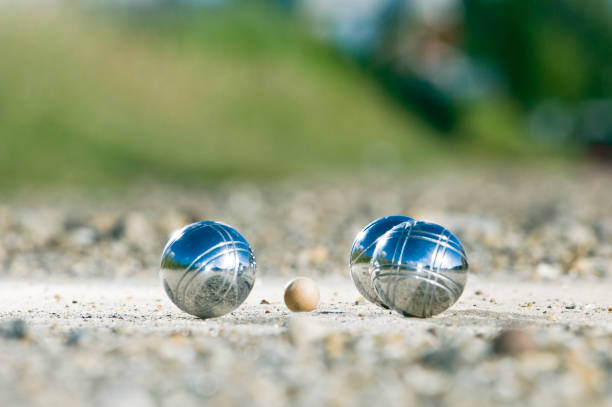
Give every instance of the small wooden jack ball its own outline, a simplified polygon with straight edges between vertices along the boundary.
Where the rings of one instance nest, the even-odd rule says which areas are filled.
[[[284,302],[289,309],[294,312],[309,312],[315,310],[319,304],[320,296],[319,289],[316,283],[311,279],[303,277],[299,277],[292,280],[286,285],[284,295]]]

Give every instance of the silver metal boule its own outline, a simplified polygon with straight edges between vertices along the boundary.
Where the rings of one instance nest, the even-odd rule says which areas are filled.
[[[462,293],[467,279],[468,264],[465,252],[461,243],[452,233],[440,225],[419,221],[410,221],[396,226],[384,234],[377,243],[371,262],[372,281],[376,292],[383,302],[393,309],[407,316],[428,317],[441,313],[454,304]]]
[[[160,275],[165,291],[174,304],[187,313],[203,318],[211,318],[221,316],[234,310],[247,298],[254,284],[256,271],[256,261],[251,247],[245,238],[235,229],[222,223],[211,221],[202,221],[187,226],[175,232],[166,245],[162,254]]]
[[[372,222],[363,228],[357,235],[354,240],[350,253],[349,263],[350,275],[357,289],[363,297],[371,302],[384,308],[388,308],[381,300],[376,293],[372,284],[372,279],[370,271],[370,262],[377,243],[380,237],[395,226],[407,221],[412,221],[413,218],[397,215],[380,218]]]

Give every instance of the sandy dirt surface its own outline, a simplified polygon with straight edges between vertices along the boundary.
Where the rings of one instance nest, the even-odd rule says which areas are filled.
[[[363,301],[349,279],[336,277],[320,278],[321,304],[316,312],[293,314],[281,303],[285,279],[274,277],[260,279],[244,305],[232,313],[216,319],[200,320],[181,312],[167,299],[157,279],[33,281],[0,280],[0,319],[4,320],[0,372],[0,405],[47,405],[51,404],[116,406],[197,405],[203,401],[224,405],[370,405],[374,404],[405,405],[414,401],[429,404],[499,404],[568,405],[582,403],[605,405],[611,401],[610,350],[612,343],[612,302],[609,295],[610,280],[595,284],[568,279],[555,282],[502,281],[472,276],[460,301],[447,311],[430,319],[407,318]],[[511,328],[527,336],[527,344],[519,335],[499,350],[499,333]]]
[[[492,170],[476,172],[292,181],[269,184],[229,183],[205,190],[154,185],[135,188],[120,195],[43,192],[13,195],[0,201],[0,406],[260,406],[287,406],[528,405],[539,406],[612,405],[612,191],[610,170],[583,169],[571,173]],[[407,318],[367,303],[357,292],[348,276],[348,253],[356,233],[374,218],[392,214],[402,214],[443,224],[463,241],[470,264],[468,284],[458,303],[444,313],[429,319]],[[213,320],[199,320],[180,311],[167,298],[157,277],[161,251],[171,232],[192,221],[214,219],[233,225],[249,240],[257,256],[258,274],[255,288],[244,304],[234,312]],[[319,310],[306,314],[292,314],[281,302],[284,284],[300,274],[317,280],[322,293]]]
[[[63,329],[127,327],[145,333],[153,331],[172,332],[183,328],[202,333],[217,333],[222,329],[232,329],[244,335],[278,335],[285,332],[288,320],[293,317],[305,317],[324,324],[338,325],[341,331],[367,335],[400,333],[408,334],[416,329],[435,327],[470,329],[475,333],[491,334],[502,328],[519,327],[532,328],[556,326],[574,328],[595,329],[603,334],[612,333],[612,281],[604,281],[597,284],[566,279],[555,282],[522,282],[514,280],[501,281],[471,276],[460,300],[449,310],[432,318],[407,318],[369,303],[361,297],[348,278],[330,277],[320,279],[321,303],[314,313],[291,313],[282,302],[283,289],[288,280],[275,277],[261,278],[243,305],[237,310],[223,317],[206,320],[201,320],[184,313],[171,303],[157,280],[130,279],[115,281],[100,280],[47,282],[36,281],[0,280],[0,316],[4,319],[27,319],[32,329],[55,327],[60,320]]]

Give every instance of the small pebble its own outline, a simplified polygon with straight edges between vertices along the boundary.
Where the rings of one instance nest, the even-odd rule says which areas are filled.
[[[516,356],[536,349],[536,345],[531,335],[525,331],[516,329],[509,329],[501,332],[493,341],[493,350],[495,354]]]
[[[287,325],[287,332],[289,340],[291,343],[297,346],[303,346],[320,339],[326,336],[329,332],[327,327],[313,319],[309,319],[308,317],[300,316],[293,316],[289,318]]]
[[[25,321],[20,319],[16,319],[5,323],[0,326],[0,332],[5,338],[12,339],[22,339],[26,337],[27,333],[27,327]]]
[[[320,298],[319,288],[313,280],[303,277],[298,277],[287,284],[284,294],[284,302],[291,311],[296,312],[307,312],[312,311],[317,308]]]
[[[68,333],[65,344],[68,346],[74,346],[78,345],[81,340],[82,336],[82,331],[80,330],[72,330]]]
[[[327,248],[323,246],[317,246],[310,249],[308,255],[309,259],[309,263],[313,264],[314,265],[318,265],[322,263],[326,260],[327,260],[329,252]]]
[[[447,345],[436,350],[426,352],[421,356],[420,361],[425,365],[430,367],[447,371],[454,371],[459,367],[461,359],[460,358],[461,350]]]
[[[553,265],[546,263],[541,263],[536,267],[536,272],[538,276],[544,279],[548,279],[550,280],[558,278],[561,274],[561,270],[557,267]]]

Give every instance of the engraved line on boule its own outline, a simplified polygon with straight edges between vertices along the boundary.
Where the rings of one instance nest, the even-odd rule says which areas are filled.
[[[429,237],[436,238],[440,235],[439,234],[420,229],[418,229],[418,228],[413,231],[412,236],[425,235],[422,237]],[[460,243],[455,242],[455,241],[450,239],[451,236],[449,235],[446,240],[450,245],[456,248],[456,250],[461,251],[462,247]],[[446,230],[446,231],[450,233],[450,231]]]
[[[395,234],[401,234],[397,241],[396,247],[392,259],[392,263],[401,263],[401,258],[402,258],[406,243],[408,239],[407,238],[412,232],[414,224],[413,222],[409,222],[409,228],[406,228],[406,224],[408,222],[404,222],[396,226],[399,230],[391,231],[389,236],[393,236]],[[400,240],[402,237],[406,237],[404,240],[400,254],[400,258],[396,260],[397,248],[398,250]],[[399,267],[398,270],[399,272]]]
[[[382,235],[377,238],[367,247],[363,250],[355,257],[355,261],[354,262],[351,258],[350,261],[350,265],[352,265],[364,255],[371,247],[376,245],[382,236]]]
[[[180,287],[184,279],[187,275],[193,268],[201,258],[209,254],[213,251],[227,245],[227,241],[224,240],[223,242],[220,242],[199,255],[185,268],[181,277],[176,285],[176,289],[177,299],[180,292]],[[210,226],[209,224],[205,226]]]
[[[237,285],[237,278],[238,274],[239,264],[238,254],[236,248],[236,242],[230,234],[228,229],[224,228],[221,230],[226,233],[233,247],[233,251],[232,252],[234,256],[234,271],[232,281],[228,283],[228,287],[222,295],[223,299],[227,299],[232,288]],[[238,295],[237,290],[235,295]]]
[[[227,229],[223,228],[224,229],[220,228],[221,229],[216,229],[222,234],[223,234],[227,235],[228,239],[223,238],[225,239],[223,240],[230,241],[231,241],[232,249],[232,253],[234,257],[234,270],[237,265],[237,255],[235,252],[235,245],[234,241],[232,237],[229,233]],[[222,296],[223,300],[227,300],[228,294],[233,284],[235,284],[234,280],[232,277],[232,281],[227,281],[227,287],[224,292],[220,296],[221,298]],[[225,279],[224,282],[226,281]]]
[[[435,251],[431,261],[430,268],[432,270],[437,270],[433,273],[435,282],[440,274],[440,268],[442,261],[438,262],[438,257],[440,254],[440,247],[443,246],[444,247],[441,260],[443,260],[447,249],[447,245],[441,245],[443,238],[448,242],[448,238],[445,234],[448,232],[445,228],[438,236],[438,240],[436,244]],[[432,314],[433,306],[433,296],[432,292],[433,290],[433,285],[427,285],[427,293],[429,301],[424,301],[424,307],[427,303],[427,310],[422,311],[425,313]]]
[[[402,268],[411,272],[383,272],[383,270],[392,270],[396,268],[395,264],[390,266],[380,266],[374,270],[375,274],[373,280],[379,279],[383,277],[392,276],[401,276],[410,277],[422,275],[425,278],[429,278],[430,281],[435,281],[428,276],[433,275],[441,280],[448,285],[450,289],[454,291],[457,298],[463,290],[455,281],[448,277],[442,274],[431,270],[425,269],[417,270],[404,267]]]
[[[214,250],[214,247],[207,250],[195,258],[184,271],[177,284],[176,287],[177,300],[179,297],[179,295],[183,295],[181,300],[184,300],[184,293],[181,293],[180,288],[182,282],[185,277],[191,270],[191,269],[201,257],[205,255],[212,250]],[[206,227],[211,227],[215,223],[211,221],[206,221],[196,226],[191,232],[193,232],[203,229]],[[225,239],[221,233],[220,236],[225,242]],[[220,243],[214,246],[220,245]],[[185,288],[183,291],[187,290]],[[218,232],[217,230],[213,229],[214,230]]]
[[[433,288],[433,284],[427,284],[425,287],[424,297],[422,303],[422,309],[421,313],[426,316],[430,311],[431,291]],[[435,266],[435,262],[439,252],[440,243],[441,239],[441,234],[437,235],[436,243],[433,254],[430,258],[429,269],[433,270]],[[436,281],[435,275],[432,281]]]
[[[407,242],[408,242],[408,238],[410,235],[412,231],[412,226],[411,226],[406,236],[407,237],[403,239],[403,243],[402,248],[400,254],[400,258],[399,258],[397,263],[398,263],[397,271],[399,272],[400,268],[400,264],[403,257]]]
[[[446,250],[447,252],[449,246],[443,245],[443,250],[441,258],[437,265],[437,269],[436,272],[438,276],[442,275],[441,268],[442,268],[442,264],[444,260],[446,257]],[[448,233],[449,235],[445,235],[446,241],[448,242],[450,238],[450,232],[451,231],[445,230],[445,233]],[[457,295],[458,296],[453,299],[453,301],[457,301],[456,300],[462,291],[462,289],[458,291]]]
[[[417,280],[426,281],[428,286],[428,287],[435,286],[441,289],[446,292],[450,299],[454,302],[456,299],[455,293],[447,286],[438,281],[429,279],[429,278],[417,275],[411,276]],[[430,308],[426,314],[423,314],[428,317],[433,315],[432,308]],[[433,297],[430,291],[428,294],[430,298]]]
[[[441,273],[441,267],[446,255],[446,251],[452,246],[448,245],[449,241],[449,237],[450,231],[444,229],[440,235],[439,240],[437,244],[437,248],[436,257],[432,265],[435,267],[432,269],[436,271],[433,274],[437,282]],[[434,292],[430,292],[429,311],[430,314],[433,314],[433,308]],[[442,253],[439,251],[442,250]],[[442,249],[439,248],[442,247]]]
[[[187,288],[195,276],[201,272],[202,268],[209,264],[211,260],[213,260],[228,252],[228,250],[222,251],[214,256],[206,259],[203,263],[200,263],[196,269],[192,278],[188,280],[184,285],[183,283],[185,278],[190,272],[194,270],[194,267],[198,260],[216,250],[222,249],[223,247],[227,246],[230,242],[224,240],[206,251],[197,257],[185,270],[179,282],[176,286],[177,296],[179,293],[184,301]],[[242,250],[249,251],[250,247],[247,246],[247,249],[240,249]],[[180,290],[181,286],[183,287],[182,291]]]
[[[251,251],[250,250],[242,248],[238,249],[225,249],[211,257],[207,258],[203,263],[201,263],[184,285],[182,294],[184,299],[186,291],[193,280],[201,273],[204,268],[214,260],[225,255],[229,253],[236,252],[244,252],[250,255]],[[226,244],[231,242],[223,242]]]
[[[417,230],[409,237],[416,239],[425,240],[434,243],[438,243],[440,235],[436,234],[431,234],[430,236],[419,233],[422,232]],[[451,240],[447,238],[443,241],[439,242],[443,245],[447,245],[449,249],[453,250],[455,252],[460,255],[465,256],[464,251],[456,247]],[[440,232],[443,233],[445,232]]]
[[[426,277],[417,274],[395,273],[385,273],[387,274],[377,276],[376,278],[385,277],[395,277],[393,276],[402,277],[407,277],[412,278],[426,282],[429,284],[434,285],[443,290],[448,294],[450,299],[455,302],[458,297],[455,294],[450,287],[448,287],[441,283]],[[429,314],[422,314],[428,317],[432,315],[431,313]]]
[[[400,245],[400,240],[398,239],[396,239],[395,246],[393,254],[391,258],[391,262],[393,265],[396,261],[396,257],[398,250],[398,249]],[[392,234],[389,235],[392,236]]]
[[[355,261],[356,261],[361,258],[362,255],[369,249],[378,242],[378,241],[382,235],[378,237],[365,248],[361,251],[355,257]],[[373,227],[374,227],[375,220],[374,222],[372,222],[363,229],[358,233],[357,237],[363,233],[363,234],[367,234],[367,231]],[[352,245],[351,252],[352,252],[355,246],[356,242],[354,242],[353,247]],[[352,266],[353,262],[350,258],[349,262]]]
[[[449,245],[445,242],[441,242],[441,245],[445,246],[449,249],[460,255],[465,261],[467,261],[467,257],[466,257],[465,253],[457,250],[453,247]],[[424,236],[412,235],[410,238],[422,240],[430,242],[435,243],[438,241]]]
[[[379,236],[364,249],[360,252],[358,254],[355,258],[355,262],[356,261],[366,252],[373,246],[375,246],[378,242],[387,231],[385,231],[385,233],[383,233]],[[360,232],[367,232],[367,231],[375,226],[376,221],[375,221],[370,224],[368,228],[364,229]],[[396,226],[397,226],[403,223],[409,222],[413,222],[413,220],[406,217],[407,219],[390,228],[389,230]],[[354,264],[354,263],[351,259],[350,261],[350,265]],[[380,219],[385,219],[389,217],[384,217]]]
[[[193,227],[189,232],[194,232],[199,230],[210,225],[207,224],[211,221],[206,221],[201,223],[194,226],[192,224],[188,225],[174,232],[171,237],[166,244],[162,252],[162,261],[163,259],[163,255],[170,246],[181,238],[189,227]]]

